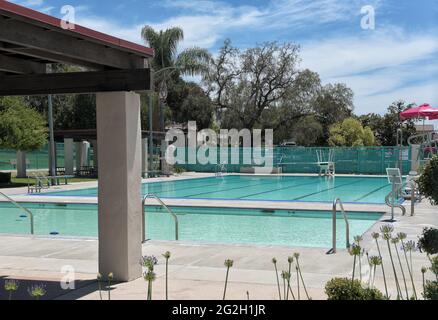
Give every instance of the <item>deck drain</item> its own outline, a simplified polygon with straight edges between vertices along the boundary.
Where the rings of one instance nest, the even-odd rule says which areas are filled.
[[[59,232],[55,231],[51,232],[50,231],[50,235],[59,235]]]

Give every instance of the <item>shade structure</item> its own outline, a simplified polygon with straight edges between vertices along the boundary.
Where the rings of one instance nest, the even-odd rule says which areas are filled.
[[[426,119],[433,120],[438,119],[438,109],[432,107],[428,104],[422,104],[424,105],[418,107],[409,109],[401,113],[400,112],[400,117],[402,120],[413,119]]]

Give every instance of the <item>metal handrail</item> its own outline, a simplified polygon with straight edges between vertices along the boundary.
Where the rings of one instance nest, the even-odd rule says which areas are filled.
[[[178,217],[172,211],[159,197],[154,194],[148,194],[143,197],[142,206],[142,242],[143,244],[146,240],[145,229],[146,229],[145,222],[145,216],[146,212],[145,208],[146,200],[150,198],[154,198],[160,205],[166,209],[168,213],[172,216],[175,222],[175,240],[178,241],[179,239],[179,228]]]
[[[28,209],[24,207],[19,204],[14,200],[5,194],[1,192],[0,191],[0,195],[7,199],[10,202],[20,209],[24,211],[25,213],[29,215],[30,219],[31,227],[31,235],[34,235],[34,217],[32,212]]]
[[[337,218],[337,214],[338,210],[337,209],[339,203],[339,205],[342,213],[346,224],[346,245],[347,249],[350,248],[350,240],[349,223],[343,204],[341,200],[342,199],[336,198],[333,203],[332,214],[332,243],[333,247],[331,251],[330,252],[334,254],[337,250],[336,249],[337,243],[336,239],[337,231],[337,224],[336,226]]]
[[[385,197],[385,201],[386,205],[390,207],[392,209],[391,214],[391,220],[394,220],[394,215],[393,208],[397,208],[401,209],[403,217],[404,216],[406,215],[406,209],[402,204],[396,203],[393,204],[391,200],[394,196],[394,199],[400,195],[402,191],[407,185],[407,183],[402,183],[398,188],[391,190],[391,192]]]

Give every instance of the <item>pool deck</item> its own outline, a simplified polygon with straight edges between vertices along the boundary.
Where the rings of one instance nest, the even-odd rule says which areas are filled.
[[[227,295],[228,299],[238,300],[246,299],[246,292],[249,291],[250,299],[278,299],[278,291],[272,261],[273,256],[277,258],[279,271],[288,269],[287,258],[295,252],[300,252],[300,264],[303,271],[303,277],[310,296],[314,299],[325,299],[324,284],[333,277],[351,277],[353,259],[345,249],[338,249],[338,254],[326,255],[328,248],[303,248],[279,246],[231,245],[182,242],[150,241],[143,245],[143,255],[154,255],[160,259],[156,269],[157,279],[154,284],[153,299],[164,299],[164,252],[170,251],[172,255],[169,267],[169,299],[222,299],[225,274],[224,260],[234,259],[234,266],[231,271]],[[28,298],[26,287],[33,284],[46,283],[48,293],[45,299],[100,299],[97,283],[95,277],[97,272],[98,244],[97,239],[85,239],[14,236],[2,235],[0,239],[0,299],[4,298],[3,281],[7,279],[18,279],[22,285],[16,295],[16,299]],[[424,202],[416,205],[416,216],[400,216],[400,212],[396,211],[395,232],[406,232],[409,240],[416,240],[423,228],[429,226],[438,227],[437,209]],[[111,293],[111,299],[122,299],[145,300],[147,287],[143,278],[129,283],[115,284]],[[389,208],[379,205],[361,205],[358,210],[386,212],[386,215],[365,233],[362,245],[371,255],[377,255],[377,248],[371,237],[371,232],[377,232],[389,217]],[[427,256],[416,251],[413,255],[415,283],[418,293],[422,288],[421,267],[430,265]],[[387,248],[382,239],[380,243],[391,294],[395,298],[395,286]],[[60,282],[66,274],[62,271],[69,266],[75,271],[75,290],[65,290],[61,288]],[[7,194],[20,201],[49,201],[44,197],[15,196],[23,193],[24,188],[7,190]],[[325,203],[290,203],[295,209],[319,209],[330,210],[332,205]],[[92,182],[60,187],[64,190],[74,188],[95,187],[96,183]],[[369,272],[365,255],[362,259],[363,271],[363,280],[367,279]],[[376,283],[379,289],[384,290],[383,280],[378,269]],[[297,294],[296,275],[292,276],[294,293]],[[57,197],[57,202],[69,201],[68,197]],[[356,205],[347,205],[346,210],[354,210]],[[301,299],[307,298],[304,292],[301,288]],[[275,203],[276,207],[286,205],[283,203]],[[107,299],[107,292],[103,292],[103,298]],[[257,202],[254,206],[260,208],[261,203]],[[229,201],[230,206],[237,205]],[[221,201],[218,205],[225,205]]]

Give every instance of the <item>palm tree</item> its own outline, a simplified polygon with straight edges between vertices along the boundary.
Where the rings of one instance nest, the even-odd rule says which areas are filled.
[[[152,67],[154,71],[154,82],[155,90],[159,95],[161,107],[167,97],[167,85],[172,76],[176,75],[188,75],[190,76],[201,75],[207,72],[208,65],[212,57],[207,50],[196,47],[186,49],[179,53],[177,49],[179,44],[184,38],[183,30],[179,27],[175,27],[157,32],[151,26],[145,26],[142,30],[142,37],[148,45],[155,50],[155,55],[152,61]],[[160,109],[162,131],[164,126],[163,112]]]

